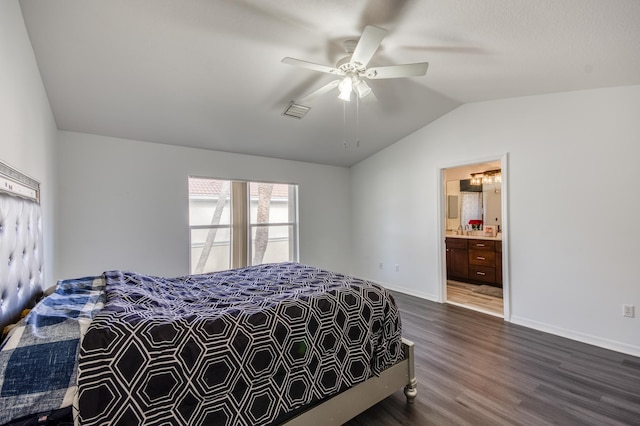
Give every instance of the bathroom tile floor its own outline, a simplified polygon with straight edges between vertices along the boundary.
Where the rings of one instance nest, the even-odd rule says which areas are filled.
[[[457,281],[447,280],[447,303],[465,307],[478,311],[501,317],[503,316],[503,299],[501,298],[478,293],[473,291],[481,286]]]

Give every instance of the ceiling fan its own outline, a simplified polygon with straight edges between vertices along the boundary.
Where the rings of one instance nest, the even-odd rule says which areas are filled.
[[[344,101],[350,101],[352,92],[355,92],[360,99],[370,95],[372,91],[364,79],[381,79],[420,76],[425,75],[428,67],[428,62],[366,68],[369,62],[380,45],[387,33],[385,29],[373,26],[366,26],[359,41],[346,40],[343,45],[348,55],[338,61],[335,67],[327,66],[288,57],[283,58],[281,63],[297,66],[338,76],[339,78],[308,94],[302,99],[308,99],[328,92],[337,87],[340,93],[338,98]]]

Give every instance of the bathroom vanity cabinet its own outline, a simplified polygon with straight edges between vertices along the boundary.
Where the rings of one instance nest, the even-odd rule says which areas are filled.
[[[446,254],[447,276],[449,278],[463,281],[468,279],[468,273],[469,267],[468,256],[467,239],[451,238],[446,238]]]
[[[481,239],[465,236],[446,237],[446,254],[447,278],[459,281],[497,286],[502,287],[502,241],[488,238]]]

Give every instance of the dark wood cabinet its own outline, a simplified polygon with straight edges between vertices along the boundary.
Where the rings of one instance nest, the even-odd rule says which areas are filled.
[[[453,279],[466,280],[468,277],[468,270],[469,266],[468,261],[467,239],[446,238],[446,253],[447,277]]]
[[[487,284],[502,287],[502,242],[497,240],[489,240],[458,238],[446,238],[446,256],[447,278],[467,282],[482,284]]]
[[[468,239],[467,241],[469,250],[495,251],[495,246],[496,240],[484,240]]]
[[[472,250],[470,249],[468,253],[469,255],[469,264],[472,265],[495,267],[495,252],[491,251],[477,250]]]
[[[484,266],[470,265],[469,268],[469,279],[480,282],[492,285],[495,284],[495,267]]]

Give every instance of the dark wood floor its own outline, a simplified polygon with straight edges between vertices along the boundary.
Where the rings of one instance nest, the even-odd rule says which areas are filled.
[[[401,390],[352,420],[347,425],[551,425],[640,425],[640,358],[621,354],[508,323],[499,318],[455,306],[440,304],[397,293],[396,299],[401,311],[404,336],[415,342],[415,364],[419,390],[415,404],[408,405]]]

